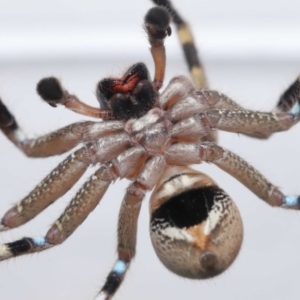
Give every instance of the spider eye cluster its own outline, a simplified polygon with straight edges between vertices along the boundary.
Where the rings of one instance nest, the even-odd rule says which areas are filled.
[[[151,197],[150,204],[151,219],[150,224],[150,233],[153,246],[159,259],[169,270],[180,276],[193,279],[201,279],[213,277],[225,271],[235,259],[241,246],[243,234],[243,227],[241,217],[236,206],[230,197],[211,179],[206,175],[186,167],[171,167],[164,175]]]
[[[130,67],[121,78],[105,78],[98,83],[96,93],[101,108],[111,110],[114,118],[120,120],[127,120],[133,118],[138,118],[146,114],[153,106],[156,101],[157,95],[152,83],[151,84],[149,73],[144,63],[137,63]]]

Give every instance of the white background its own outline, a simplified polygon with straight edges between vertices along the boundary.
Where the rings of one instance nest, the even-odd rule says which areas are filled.
[[[75,57],[93,57],[99,59],[104,56],[112,55],[116,58],[128,57],[128,54],[134,55],[145,49],[143,42],[144,33],[141,27],[143,17],[147,9],[151,6],[151,2],[146,0],[133,0],[129,1],[113,0],[109,1],[97,0],[63,0],[42,1],[32,0],[0,0],[0,60],[41,59]],[[263,56],[265,58],[299,58],[300,41],[297,37],[300,22],[299,18],[300,2],[293,0],[254,0],[250,1],[228,0],[207,0],[195,1],[175,1],[178,8],[192,22],[194,30],[201,39],[202,48],[206,57],[215,59],[226,58],[255,58]],[[170,45],[175,46],[175,39],[168,41]],[[172,49],[171,56],[179,51]]]
[[[143,61],[153,70],[146,37],[141,26],[144,15],[151,4],[148,0],[130,1],[30,1],[0,1],[0,95],[29,136],[37,136],[84,118],[61,108],[54,109],[42,102],[35,92],[35,85],[40,78],[51,75],[57,75],[69,90],[90,104],[97,105],[93,90],[97,81],[105,76],[117,75],[134,62]],[[300,235],[300,218],[298,212],[281,210],[269,207],[236,181],[213,166],[203,165],[200,169],[207,171],[236,200],[244,220],[245,236],[243,247],[237,260],[228,272],[213,280],[205,281],[184,280],[168,272],[156,258],[149,239],[148,228],[149,221],[147,199],[144,204],[140,218],[137,254],[125,281],[115,299],[199,299],[210,300],[221,299],[264,300],[299,299]],[[295,1],[216,1],[190,1],[174,1],[192,25],[212,87],[222,91],[249,108],[264,110],[271,110],[281,93],[300,74],[300,44],[298,36],[300,25],[300,3]],[[46,252],[1,263],[0,268],[0,299],[10,300],[23,299],[92,299],[101,286],[115,259],[116,227],[118,210],[127,182],[116,182],[109,190],[100,205],[77,231],[62,245]],[[267,141],[258,141],[235,134],[221,133],[220,144],[234,151],[250,162],[286,193],[299,195],[299,125],[288,132],[277,134]],[[25,195],[52,169],[64,158],[60,157],[45,159],[28,159],[0,135],[0,196],[0,210],[2,214]],[[38,236],[44,234],[75,192],[75,188],[34,220],[20,228],[0,235],[0,242],[8,242],[24,236]],[[174,75],[187,74],[175,33],[166,41],[168,60],[166,82]]]

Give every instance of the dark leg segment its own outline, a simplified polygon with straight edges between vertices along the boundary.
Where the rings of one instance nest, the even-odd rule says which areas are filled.
[[[47,243],[44,237],[30,238],[26,237],[16,241],[1,245],[0,248],[0,261],[4,260],[24,254],[39,252],[40,252],[49,248],[53,246],[48,243]]]
[[[299,114],[300,108],[300,75],[296,80],[283,94],[280,98],[278,103],[277,106],[277,110],[284,112],[290,112],[294,114]]]

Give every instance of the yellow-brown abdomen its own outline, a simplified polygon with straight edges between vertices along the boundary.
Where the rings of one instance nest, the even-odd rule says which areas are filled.
[[[151,220],[150,224],[151,240],[157,255],[163,264],[171,271],[183,277],[201,279],[212,277],[221,273],[229,267],[236,257],[241,246],[243,235],[243,227],[239,211],[230,197],[211,179],[206,175],[189,168],[171,167],[166,172],[151,197],[150,204]]]

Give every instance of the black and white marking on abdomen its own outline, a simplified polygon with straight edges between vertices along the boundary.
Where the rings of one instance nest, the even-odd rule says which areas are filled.
[[[215,276],[223,272],[234,260],[238,253],[241,246],[243,235],[243,228],[241,218],[237,208],[232,200],[213,180],[203,173],[184,167],[170,167],[165,173],[151,196],[150,203],[151,220],[150,225],[151,240],[156,253],[163,264],[171,271],[178,275],[188,278],[207,278]]]
[[[220,189],[216,186],[208,186],[185,191],[171,198],[152,214],[152,218],[151,224],[155,225],[157,223],[168,222],[171,226],[175,226],[179,228],[187,228],[201,223],[207,219],[210,212],[216,201],[222,200]]]

